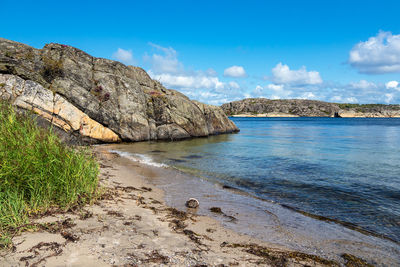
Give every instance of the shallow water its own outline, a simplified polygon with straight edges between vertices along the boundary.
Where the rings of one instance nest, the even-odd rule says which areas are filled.
[[[304,246],[306,240],[310,239],[310,249],[318,247],[318,242],[337,239],[378,244],[382,238],[390,239],[396,242],[400,242],[400,125],[400,119],[385,119],[289,118],[232,118],[241,130],[238,134],[224,135],[174,142],[144,142],[125,145],[114,145],[109,147],[124,153],[133,160],[159,167],[171,166],[184,172],[179,175],[160,182],[169,190],[172,204],[179,206],[175,190],[188,192],[185,197],[201,192],[197,195],[205,201],[216,201],[234,216],[243,217],[241,221],[247,221],[242,215],[247,212],[248,223],[253,226],[248,228],[252,235],[263,239],[274,234],[269,233],[266,226],[283,227],[275,237],[276,243],[285,245],[296,239]],[[294,213],[291,209],[323,217],[336,223],[318,222],[300,214]],[[248,193],[248,195],[226,194],[223,188],[214,184],[231,186]],[[359,232],[344,229],[341,225],[370,234],[366,241]],[[190,174],[190,179],[176,178],[184,174]],[[237,223],[232,228],[247,228]],[[207,197],[207,192],[215,190],[211,195]],[[203,182],[210,180],[214,185]],[[282,205],[292,208],[286,210]],[[369,238],[377,238],[373,242]],[[291,234],[281,234],[286,231]]]

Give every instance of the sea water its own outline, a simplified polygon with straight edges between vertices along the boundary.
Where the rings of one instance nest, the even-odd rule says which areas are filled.
[[[287,231],[302,235],[312,234],[306,217],[330,223],[330,227],[344,227],[381,240],[389,240],[395,244],[400,243],[400,119],[394,118],[231,118],[240,129],[240,133],[193,139],[176,142],[144,142],[110,146],[114,150],[137,161],[163,168],[169,167],[192,177],[191,181],[180,178],[174,181],[170,178],[163,182],[164,186],[174,185],[174,188],[185,187],[177,190],[191,191],[188,195],[202,192],[198,197],[206,196],[212,185],[219,185],[218,192],[224,189],[232,189],[246,194],[238,198],[214,192],[211,198],[227,208],[231,205],[241,206],[242,211],[249,212],[251,206],[266,214],[273,213],[277,214],[280,226],[286,224]],[[265,232],[275,219],[265,218],[255,211],[251,214],[254,232]],[[275,240],[288,239],[287,242],[292,242],[294,237],[287,237],[287,233],[275,236]],[[323,232],[325,227],[316,223],[313,228]],[[345,238],[341,235],[348,230],[331,230],[343,233],[333,238]],[[232,207],[232,215],[240,216]],[[360,237],[356,236],[352,239],[355,243]],[[295,221],[289,219],[299,216]],[[263,201],[269,204],[259,204]]]

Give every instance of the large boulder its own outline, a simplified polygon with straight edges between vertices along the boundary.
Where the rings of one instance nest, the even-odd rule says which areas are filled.
[[[238,129],[233,122],[229,120],[220,108],[195,102],[175,90],[168,90],[160,83],[150,78],[144,70],[138,67],[126,66],[119,62],[101,58],[95,58],[74,47],[53,43],[45,45],[44,49],[36,49],[20,43],[0,38],[0,97],[8,100],[19,108],[31,110],[66,132],[83,136],[94,142],[140,141],[147,140],[173,140],[191,137],[207,136],[215,134],[236,132]]]

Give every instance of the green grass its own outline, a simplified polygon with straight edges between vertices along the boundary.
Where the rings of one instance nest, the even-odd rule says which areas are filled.
[[[338,103],[339,108],[349,110],[349,109],[353,109],[359,112],[376,112],[382,110],[400,110],[400,105],[396,105],[390,104],[392,105],[380,104],[358,104],[342,103]]]
[[[59,138],[51,130],[46,130],[37,126],[32,116],[21,115],[16,113],[10,105],[0,102],[0,247],[10,247],[12,236],[26,229],[30,223],[30,218],[55,210],[65,210],[91,202],[98,192],[98,177],[99,169],[98,164],[88,150],[82,149],[74,149],[60,142]]]

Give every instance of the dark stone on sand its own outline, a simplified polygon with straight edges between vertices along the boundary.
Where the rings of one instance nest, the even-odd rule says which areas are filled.
[[[199,201],[197,199],[191,198],[185,203],[185,205],[186,207],[191,208],[197,208],[199,205]]]

